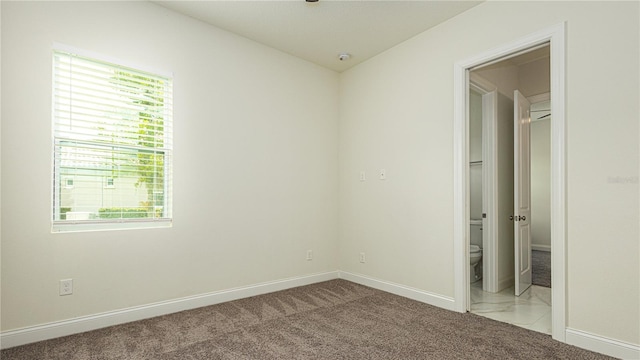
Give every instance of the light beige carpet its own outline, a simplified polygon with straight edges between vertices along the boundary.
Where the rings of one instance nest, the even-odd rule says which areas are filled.
[[[1,360],[20,359],[283,359],[608,359],[608,357],[555,341],[549,336],[468,313],[464,314],[449,311],[342,280],[333,280],[316,284],[178,313],[4,350],[0,354]]]

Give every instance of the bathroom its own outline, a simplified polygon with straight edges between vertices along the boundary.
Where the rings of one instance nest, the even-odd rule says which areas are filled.
[[[514,214],[513,181],[514,90],[519,90],[521,96],[526,96],[531,105],[530,139],[531,235],[530,249],[548,253],[550,249],[550,125],[550,85],[549,46],[541,46],[507,59],[480,67],[470,72],[469,113],[469,242],[476,251],[470,251],[470,258],[480,258],[474,272],[470,270],[470,283],[483,279],[482,286],[485,291],[496,292],[514,284],[514,222],[509,220],[509,216]]]
[[[469,274],[471,309],[474,313],[546,333],[551,334],[551,302],[550,265],[546,284],[536,281],[536,262],[531,253],[545,254],[548,258],[551,249],[550,242],[550,126],[551,118],[550,107],[549,56],[548,47],[544,47],[470,72],[469,107],[469,168]],[[516,98],[513,90],[520,90],[519,95],[525,94],[530,103],[530,159],[531,213],[529,217],[531,233],[527,264],[533,263],[533,280],[520,291],[516,285],[514,222],[514,105]]]

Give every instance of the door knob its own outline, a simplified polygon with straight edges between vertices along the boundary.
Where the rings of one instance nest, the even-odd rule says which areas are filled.
[[[510,215],[509,218],[509,220],[513,221],[514,220],[514,216],[512,215]]]
[[[525,221],[526,220],[526,216],[519,216],[519,220]]]

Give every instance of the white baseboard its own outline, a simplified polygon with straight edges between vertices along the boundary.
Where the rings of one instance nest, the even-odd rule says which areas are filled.
[[[376,279],[362,275],[341,271],[339,273],[339,277],[346,280],[373,288],[391,293],[435,306],[449,310],[455,311],[455,302],[453,298],[432,293],[422,290],[394,283]]]
[[[566,343],[585,349],[611,356],[622,359],[640,359],[640,346],[619,341],[582,331],[568,328],[566,330]]]
[[[498,282],[498,291],[496,292],[499,292],[503,290],[512,286],[514,286],[515,278],[514,276],[510,276],[509,278],[504,279],[500,279]]]
[[[0,333],[0,348],[2,349],[98,329],[110,326],[197,308],[268,293],[339,278],[339,271],[329,272],[285,279],[225,290],[161,302],[103,313],[14,330]]]
[[[541,245],[531,244],[531,248],[532,250],[536,250],[548,252],[551,252],[551,246],[549,245]]]
[[[453,298],[432,293],[422,290],[358,274],[341,271],[334,271],[268,282],[151,304],[83,317],[19,329],[0,333],[0,345],[2,349],[98,329],[105,327],[197,308],[287,289],[340,278],[452,311],[455,311]],[[566,328],[566,343],[582,348],[623,359],[640,359],[640,346],[611,339],[578,330]]]

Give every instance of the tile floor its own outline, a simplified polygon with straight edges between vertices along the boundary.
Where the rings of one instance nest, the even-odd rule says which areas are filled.
[[[517,298],[514,294],[514,286],[497,293],[491,293],[482,291],[482,280],[471,284],[471,312],[475,314],[529,329],[535,331],[551,335],[551,288],[542,287],[533,285]]]

